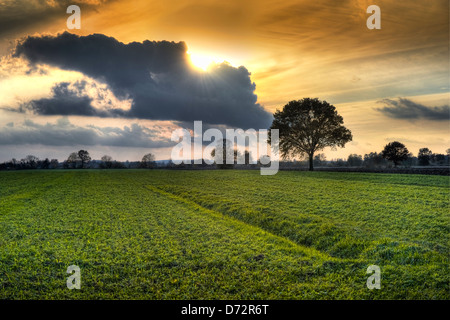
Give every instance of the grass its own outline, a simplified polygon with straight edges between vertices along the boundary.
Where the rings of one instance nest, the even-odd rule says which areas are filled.
[[[274,176],[260,176],[258,171],[72,170],[0,172],[0,299],[449,299],[449,178],[440,176],[401,175],[323,172],[280,172]],[[381,290],[369,290],[366,286],[366,268],[373,264],[381,267]],[[70,264],[81,267],[81,290],[70,290],[66,288],[67,268]]]

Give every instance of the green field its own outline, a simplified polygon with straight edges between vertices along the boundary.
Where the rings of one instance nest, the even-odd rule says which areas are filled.
[[[435,176],[321,172],[280,172],[274,176],[260,176],[259,171],[213,170],[200,171],[128,170],[55,170],[43,171],[0,172],[0,299],[449,299],[449,177]],[[70,290],[66,287],[67,269],[71,264],[81,267],[81,290]],[[381,267],[381,289],[369,290],[366,286],[368,266],[373,264]]]

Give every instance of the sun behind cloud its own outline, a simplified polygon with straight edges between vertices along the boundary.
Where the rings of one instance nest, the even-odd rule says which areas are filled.
[[[211,65],[222,64],[220,63],[226,62],[232,66],[234,65],[227,60],[229,59],[225,59],[213,56],[208,54],[194,53],[190,51],[186,51],[189,56],[191,64],[196,68],[200,69],[204,71],[207,71]]]

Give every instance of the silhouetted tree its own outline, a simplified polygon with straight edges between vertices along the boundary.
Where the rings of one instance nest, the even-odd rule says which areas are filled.
[[[364,158],[363,165],[367,167],[376,167],[382,165],[382,164],[387,161],[382,157],[381,153],[373,152],[364,155]]]
[[[52,159],[50,162],[50,167],[51,169],[55,169],[58,168],[59,163],[57,159]]]
[[[419,150],[418,157],[419,165],[424,166],[426,166],[430,164],[430,163],[432,152],[430,149],[426,148],[422,148]]]
[[[90,162],[91,160],[91,158],[88,152],[89,151],[83,150],[79,150],[78,155],[79,158],[81,162],[81,168],[84,168],[84,164],[86,164]]]
[[[149,153],[144,155],[141,161],[140,167],[145,168],[154,168],[156,165],[155,161],[155,157],[153,154]]]
[[[72,152],[69,156],[66,162],[65,167],[73,166],[71,167],[74,169],[76,168],[76,164],[80,159],[77,152]]]
[[[45,160],[41,162],[41,168],[44,169],[49,169],[50,165],[50,161],[47,157]]]
[[[274,115],[274,119],[270,129],[279,129],[279,145],[281,154],[283,158],[298,155],[309,157],[309,170],[313,171],[313,165],[314,153],[327,147],[344,147],[346,143],[352,140],[352,135],[350,130],[343,126],[343,118],[337,113],[336,108],[325,101],[321,101],[317,99],[305,98],[301,100],[291,101],[285,105],[282,111],[277,110]],[[271,143],[271,136],[269,130],[269,143]]]
[[[433,164],[440,165],[445,164],[445,155],[443,154],[437,154],[433,153],[430,158],[430,160]]]
[[[382,156],[386,159],[393,162],[395,167],[403,161],[407,159],[409,154],[409,152],[405,145],[397,141],[392,142],[387,144],[382,152]]]
[[[363,164],[363,160],[361,155],[354,154],[350,154],[347,159],[347,162],[349,166],[361,166]]]
[[[38,165],[39,159],[39,158],[33,155],[28,155],[23,159],[21,159],[21,164],[22,168],[27,169],[36,169]]]
[[[101,159],[102,163],[100,165],[101,168],[108,169],[112,167],[113,161],[112,157],[108,155],[104,155]]]

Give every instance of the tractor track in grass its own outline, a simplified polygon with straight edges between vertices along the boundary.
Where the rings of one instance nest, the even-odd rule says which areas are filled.
[[[120,170],[49,171],[0,173],[0,296],[14,298],[178,299],[182,298],[205,299],[268,299],[448,299],[448,212],[448,192],[434,187],[445,183],[439,179],[430,180],[428,188],[395,186],[387,180],[384,184],[372,183],[366,176],[362,177],[289,173],[264,179],[252,172],[231,171],[215,172]],[[64,287],[67,265],[78,264],[83,270],[84,290],[76,296]],[[373,264],[380,266],[382,274],[382,290],[367,290],[366,285],[366,268]],[[413,186],[419,179],[412,177],[410,182]],[[355,250],[359,243],[364,245],[363,250]],[[369,181],[359,184],[359,178]],[[337,179],[318,179],[332,176]]]
[[[175,194],[168,192],[153,185],[144,185],[146,189],[175,201],[180,202],[187,205],[192,209],[201,211],[207,214],[232,220],[232,221],[244,224],[263,231],[269,234],[274,237],[281,238],[285,241],[287,241],[293,245],[301,248],[306,251],[310,251],[313,255],[328,262],[353,263],[360,263],[362,259],[345,259],[331,256],[327,253],[319,250],[311,246],[306,246],[298,243],[292,240],[287,237],[282,236],[272,232],[258,225],[252,224],[237,218],[231,216],[225,213],[207,208],[193,201]]]

